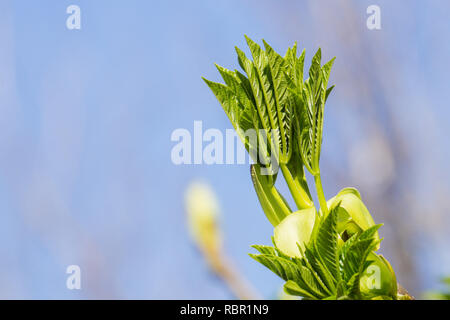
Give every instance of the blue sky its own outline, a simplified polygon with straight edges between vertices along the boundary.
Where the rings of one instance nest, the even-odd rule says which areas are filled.
[[[0,5],[0,255],[0,298],[232,298],[230,292],[211,274],[187,236],[183,198],[185,188],[193,179],[203,179],[211,184],[219,198],[227,251],[241,271],[265,297],[274,297],[282,283],[248,257],[251,244],[269,244],[272,231],[257,202],[246,166],[174,166],[170,159],[172,131],[178,128],[193,129],[193,120],[202,120],[204,128],[232,128],[225,115],[200,77],[219,80],[214,62],[229,68],[238,68],[233,46],[245,47],[244,33],[256,40],[264,38],[282,53],[295,41],[307,49],[307,60],[320,45],[326,59],[337,56],[332,81],[338,84],[327,117],[324,150],[324,171],[330,162],[345,169],[349,158],[340,146],[351,146],[367,136],[358,118],[366,113],[378,116],[385,99],[376,96],[369,111],[363,103],[367,91],[350,90],[362,81],[389,94],[395,126],[406,137],[416,166],[405,196],[431,198],[441,191],[444,199],[448,187],[449,86],[448,80],[450,44],[449,5],[446,1],[434,1],[426,5],[419,1],[323,1],[324,9],[310,1],[85,1],[4,1]],[[417,252],[411,253],[419,267],[418,288],[435,287],[437,277],[449,272],[448,237],[429,228]],[[83,290],[70,292],[65,286],[65,268],[71,264],[80,264],[83,275]],[[368,31],[365,25],[365,7],[378,3],[382,10],[382,31]],[[66,8],[71,4],[79,4],[82,14],[82,30],[66,29]],[[335,26],[349,24],[343,17],[352,9],[356,33],[339,33]],[[331,177],[324,182],[328,198],[340,189]],[[448,225],[448,218],[427,213],[440,227]],[[373,60],[372,66],[350,52],[363,51]],[[450,208],[447,200],[438,205],[441,210]],[[423,215],[408,223],[422,223]],[[351,183],[359,186],[357,176]]]

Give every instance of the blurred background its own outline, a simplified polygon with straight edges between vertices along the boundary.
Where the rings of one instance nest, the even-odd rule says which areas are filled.
[[[418,298],[424,291],[439,288],[439,278],[450,274],[449,225],[450,151],[448,139],[450,135],[450,89],[448,78],[450,67],[450,3],[446,1],[377,0],[329,1],[220,0],[212,1],[0,0],[0,298],[49,299],[119,298],[124,299],[226,299],[235,297],[228,287],[213,274],[189,236],[184,201],[185,191],[192,180],[208,182],[217,197],[224,247],[236,270],[265,298],[276,298],[283,282],[248,256],[251,244],[269,244],[273,228],[265,218],[252,186],[248,165],[173,165],[170,155],[175,143],[169,140],[174,129],[185,128],[192,132],[194,120],[203,120],[203,129],[214,128],[224,130],[232,127],[220,106],[200,77],[220,81],[214,63],[233,69],[238,67],[234,45],[246,49],[244,33],[256,40],[264,39],[282,53],[296,41],[307,50],[307,62],[320,45],[325,60],[337,57],[330,79],[336,87],[327,104],[321,165],[326,198],[333,197],[342,187],[357,187],[376,222],[385,224],[380,233],[384,239],[381,251],[393,265],[400,283]],[[373,3],[381,7],[381,31],[366,28],[367,7]],[[81,7],[81,30],[68,30],[66,8],[73,3]],[[66,269],[70,264],[81,267],[81,290],[68,290]]]

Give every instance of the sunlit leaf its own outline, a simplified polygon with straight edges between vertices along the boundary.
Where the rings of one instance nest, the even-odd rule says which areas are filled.
[[[310,241],[310,237],[313,229],[316,217],[316,212],[314,207],[311,208],[300,210],[289,215],[274,229],[274,240],[278,249],[279,249],[285,254],[291,257],[302,257],[302,253],[301,250],[304,250],[306,244]]]

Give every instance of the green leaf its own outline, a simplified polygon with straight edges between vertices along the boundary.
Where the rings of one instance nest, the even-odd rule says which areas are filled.
[[[290,85],[290,89],[293,93],[294,100],[296,101],[294,114],[296,119],[294,120],[296,139],[303,162],[310,173],[314,176],[318,175],[320,171],[319,166],[323,133],[323,127],[324,105],[333,87],[327,88],[328,81],[334,58],[321,67],[321,50],[319,48],[312,60],[309,72],[309,78],[301,84],[295,78],[296,71],[287,72],[291,77]],[[295,69],[297,65],[290,63],[291,68]],[[303,68],[303,63],[299,63]],[[292,58],[288,61],[293,61]]]
[[[233,111],[236,114],[237,124],[234,126],[245,131],[254,127],[254,118],[256,114],[253,112],[255,111],[254,102],[248,95],[246,89],[247,84],[242,82],[246,82],[245,80],[239,78],[236,73],[220,66],[216,64],[216,67],[224,80],[229,89],[234,93],[237,104]]]
[[[329,296],[333,294],[333,288],[328,287],[324,282],[319,274],[310,263],[308,259],[304,258],[302,259],[296,259],[298,265],[303,265],[309,269],[311,273],[314,277],[316,281],[320,286]]]
[[[335,293],[336,291],[336,285],[337,281],[336,280],[321,260],[316,250],[313,245],[310,247],[306,247],[304,254],[304,260],[310,265],[310,269],[315,271],[319,275],[322,282],[323,282],[330,292]]]
[[[377,224],[379,225],[375,225],[362,232],[360,236],[359,237],[360,240],[372,239],[375,241],[379,241],[378,232],[377,234],[378,229],[384,224]]]
[[[359,239],[347,249],[345,257],[343,261],[343,275],[345,280],[348,281],[356,273],[360,274],[364,271],[365,263],[369,254],[376,246],[379,242],[372,239],[359,240]]]
[[[285,73],[286,67],[284,59],[278,54],[263,40],[267,55],[267,65],[266,70],[268,70],[269,76],[268,78],[276,109],[276,118],[278,121],[277,127],[280,131],[281,142],[280,163],[288,163],[292,154],[291,139],[292,141],[292,131],[293,107],[289,97],[290,93],[288,90],[288,81]]]
[[[234,71],[236,76],[240,81],[240,84],[246,95],[251,102],[255,110],[257,110],[256,102],[254,98],[250,82],[248,78],[243,74],[237,70]],[[256,129],[263,128],[262,123],[260,123],[262,124],[254,129]],[[260,121],[259,117],[258,116],[258,121]]]
[[[262,124],[262,128],[268,130],[271,128],[269,116],[266,104],[264,99],[264,95],[259,80],[256,68],[252,61],[248,59],[245,55],[243,51],[236,47],[236,51],[238,55],[238,59],[241,66],[246,73],[249,81],[252,95],[254,99],[258,114]]]
[[[248,76],[246,77],[240,73],[236,72],[237,76],[241,81],[246,93],[252,97],[251,101],[254,103],[255,109],[258,116],[259,120],[254,119],[254,128],[258,136],[259,153],[263,152],[262,160],[260,156],[257,162],[267,165],[269,170],[273,174],[275,174],[278,168],[278,164],[272,162],[278,161],[278,145],[274,143],[274,139],[272,139],[272,135],[274,135],[276,141],[278,135],[277,131],[271,132],[272,126],[271,114],[268,106],[266,102],[265,91],[259,75],[259,73],[255,63],[248,59],[240,49],[236,47],[239,63]]]
[[[268,58],[265,53],[260,47],[259,45],[252,41],[249,37],[245,36],[248,45],[251,52],[253,58],[253,62],[255,73],[259,83],[259,88],[261,89],[261,93],[263,103],[267,109],[270,124],[270,128],[274,130],[278,130],[277,112],[273,93],[271,84],[269,79]],[[277,146],[279,146],[278,140],[279,136],[278,134],[277,139]]]
[[[284,290],[286,293],[291,295],[304,297],[310,299],[317,300],[318,298],[309,292],[301,288],[296,282],[292,281],[287,281],[284,285]]]
[[[304,64],[306,52],[305,48],[302,52],[302,53],[298,59],[297,60],[294,71],[295,73],[295,78],[300,86],[304,83],[301,82],[303,82]]]
[[[336,86],[334,85],[330,87],[326,90],[325,101],[326,102],[328,98],[328,97],[334,88]]]
[[[286,281],[290,280],[299,281],[300,273],[299,269],[295,263],[287,259],[269,254],[249,254],[252,258],[259,262],[269,269],[281,278]]]
[[[292,48],[288,48],[284,58],[285,61],[289,66],[288,72],[294,70],[294,66],[297,61],[297,42],[295,42]],[[303,82],[303,79],[302,80]]]
[[[292,99],[294,100],[295,110],[294,130],[298,148],[302,161],[309,172],[313,172],[312,165],[312,157],[313,133],[312,129],[313,121],[313,109],[309,97],[308,84],[305,84],[305,86],[297,91],[290,88],[292,95]]]
[[[359,273],[355,273],[349,280],[347,284],[347,289],[346,295],[354,299],[359,299],[361,298],[360,287],[360,275]]]
[[[251,247],[255,249],[260,253],[262,254],[273,255],[277,256],[277,252],[276,249],[270,246],[260,245],[252,245]]]
[[[237,109],[238,111],[238,105],[237,107],[238,101],[236,95],[226,85],[219,83],[213,82],[204,78],[203,79],[212,91],[222,106],[225,112],[229,118],[232,124],[235,129],[239,127]]]
[[[256,141],[254,141],[245,135],[246,131],[253,128],[258,125],[258,119],[254,109],[250,101],[246,96],[242,89],[238,87],[240,80],[234,78],[230,71],[218,66],[219,69],[226,82],[227,82],[231,85],[229,86],[203,79],[210,88],[222,106],[224,110],[242,142],[252,158],[254,162],[258,163],[258,155],[255,150],[266,150],[263,140],[256,137]],[[267,154],[261,153],[262,156],[268,157]],[[269,161],[267,158],[263,161]]]
[[[313,272],[306,267],[302,266],[299,267],[301,281],[299,281],[302,285],[303,288],[309,292],[314,294],[317,297],[322,299],[327,297],[328,296],[327,292],[320,282],[318,282]]]
[[[313,229],[316,217],[316,211],[314,207],[310,207],[312,208],[300,210],[287,216],[280,224],[275,227],[274,232],[274,240],[277,247],[279,249],[285,254],[291,257],[302,257],[302,252],[304,249],[306,244],[310,241],[310,237]]]
[[[335,57],[328,62],[324,65],[323,66],[321,71],[322,73],[322,83],[321,81],[322,88],[324,91],[325,94],[328,90],[327,88],[330,74],[332,66],[333,66],[335,59]]]
[[[346,295],[346,285],[345,281],[341,280],[342,281],[339,281],[336,287],[336,299],[337,299]]]
[[[324,109],[320,106],[316,106],[313,112],[312,135],[312,143],[311,162],[310,166],[312,170],[312,175],[317,175],[319,172],[319,164],[321,152],[322,139],[323,135],[323,121]]]
[[[319,87],[319,83],[321,74],[321,48],[319,48],[313,57],[309,71],[309,78],[311,82],[313,91],[312,92],[315,97],[317,91]]]
[[[295,43],[293,47],[288,49],[284,59],[287,67],[287,69],[285,72],[288,77],[288,82],[290,78],[294,87],[301,87],[303,83],[303,70],[304,66],[305,50],[303,50],[301,56],[297,58],[297,43]]]
[[[339,266],[339,258],[337,244],[338,234],[336,229],[337,213],[335,210],[329,213],[323,220],[318,220],[316,223],[317,225],[312,232],[311,239],[308,245],[304,250],[302,262],[312,273],[312,274],[322,289],[324,289],[327,296],[336,296],[337,292],[337,284],[340,283],[341,273]]]
[[[347,240],[338,251],[339,257],[340,268],[341,274],[345,271],[343,271],[344,266],[344,262],[347,258],[347,254],[352,246],[359,240],[358,235],[359,234],[355,234]]]
[[[323,222],[318,230],[317,236],[314,241],[315,247],[318,254],[323,264],[331,274],[335,278],[337,282],[340,280],[339,263],[338,256],[337,243],[338,235],[336,227],[337,223],[337,210],[333,209],[328,215]]]

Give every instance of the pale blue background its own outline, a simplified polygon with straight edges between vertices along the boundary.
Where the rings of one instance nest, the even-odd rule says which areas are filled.
[[[349,185],[360,187],[363,197],[374,194],[368,204],[378,222],[386,222],[384,252],[398,271],[400,258],[390,248],[395,241],[400,241],[414,271],[409,281],[399,273],[399,278],[415,294],[436,286],[439,277],[450,272],[449,238],[447,234],[449,201],[449,109],[450,3],[445,1],[313,1],[174,1],[0,0],[0,298],[48,299],[113,298],[189,298],[200,299],[233,298],[225,286],[209,272],[202,258],[192,245],[186,231],[183,193],[190,181],[199,178],[210,182],[220,200],[226,249],[240,270],[265,298],[275,298],[282,282],[247,256],[250,244],[269,244],[272,231],[257,202],[246,166],[174,166],[170,161],[171,133],[176,128],[193,129],[193,120],[203,120],[203,128],[232,128],[225,115],[200,77],[220,80],[212,63],[238,69],[233,46],[245,48],[244,33],[257,40],[264,38],[277,50],[284,52],[295,41],[307,49],[307,60],[320,45],[326,58],[337,57],[332,79],[337,86],[327,108],[324,149],[322,162],[326,196],[331,197],[342,187]],[[396,162],[396,188],[386,187],[381,194],[369,186],[378,173],[363,165],[366,174],[348,176],[350,147],[364,140],[372,123],[396,151],[408,150],[408,162]],[[70,292],[65,285],[65,268],[71,264],[81,265],[83,290]],[[65,27],[66,6],[78,4],[82,11],[82,31],[70,31]],[[366,28],[366,7],[378,3],[382,10],[382,30],[370,31]],[[387,193],[395,200],[398,207],[389,206],[382,217],[379,213]]]

